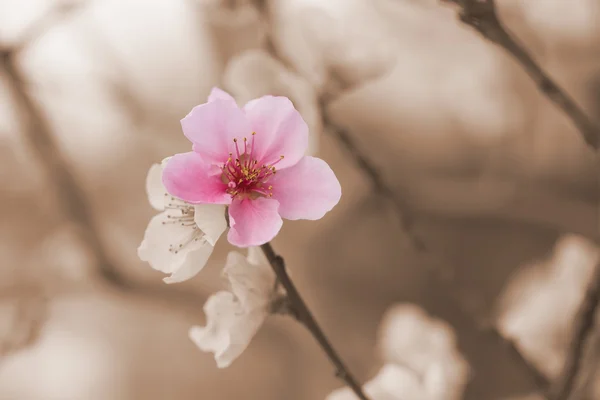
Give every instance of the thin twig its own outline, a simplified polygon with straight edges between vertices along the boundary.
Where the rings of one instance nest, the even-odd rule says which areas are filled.
[[[392,190],[385,182],[381,174],[375,166],[361,151],[353,141],[350,134],[343,129],[336,126],[327,119],[324,108],[322,108],[325,122],[324,126],[328,126],[331,133],[345,146],[346,150],[360,168],[368,177],[377,193],[392,204],[393,208],[402,222],[402,228],[416,250],[422,254],[433,255],[427,247],[424,241],[413,229],[413,220],[409,217],[411,213],[408,207]],[[485,325],[474,320],[471,327],[479,331],[506,349],[508,353],[525,372],[527,372],[535,386],[543,390],[548,387],[548,380],[519,350],[515,343],[501,334],[495,326],[489,324]],[[443,272],[435,268],[428,269],[431,276],[447,288],[448,295],[454,293],[451,289],[450,283]],[[460,311],[465,317],[469,316],[468,308],[456,295],[452,299],[460,307]]]
[[[422,253],[427,253],[428,249],[425,243],[420,237],[413,233],[414,221],[412,213],[404,212],[410,208],[399,196],[394,195],[393,191],[385,182],[383,178],[377,169],[366,156],[359,149],[351,135],[344,130],[334,124],[327,115],[327,105],[322,101],[320,107],[323,121],[323,125],[344,147],[351,156],[356,164],[369,178],[373,187],[383,198],[388,200],[392,204],[393,209],[402,211],[397,213],[402,230],[406,233],[411,245],[418,251]]]
[[[549,400],[565,400],[569,399],[582,365],[583,355],[583,351],[593,331],[595,324],[595,318],[600,307],[600,260],[595,267],[593,277],[587,290],[576,318],[575,329],[569,350],[562,370],[549,396]]]
[[[82,241],[86,244],[103,276],[116,284],[124,284],[117,275],[113,263],[109,258],[102,242],[81,188],[77,182],[53,137],[48,122],[38,104],[32,99],[23,86],[24,78],[17,66],[16,54],[12,52],[5,52],[0,60],[2,69],[6,72],[9,87],[16,102],[20,114],[25,125],[24,132],[26,139],[44,166],[49,179],[57,190],[58,202],[65,216],[77,225],[80,231]]]
[[[325,335],[293,283],[286,270],[284,259],[276,253],[269,242],[261,246],[261,247],[272,268],[281,284],[286,292],[290,307],[292,308],[297,319],[307,328],[318,343],[336,369],[336,376],[343,380],[361,400],[369,400],[362,390],[361,386],[345,365]]]
[[[188,306],[200,304],[204,301],[204,297],[192,291],[163,285],[159,286],[134,282],[121,274],[120,270],[110,258],[100,235],[98,226],[93,218],[85,196],[53,136],[52,130],[42,109],[30,96],[25,85],[26,80],[17,65],[17,52],[0,51],[0,69],[6,74],[8,86],[24,125],[24,136],[42,165],[44,170],[57,193],[58,203],[65,218],[77,227],[80,241],[93,262],[93,270],[102,281],[123,292],[158,303],[163,302],[173,303],[179,306]]]
[[[572,97],[553,80],[536,62],[523,46],[515,38],[511,36],[499,20],[494,0],[442,0],[449,2],[458,3],[461,7],[460,17],[461,21],[477,30],[482,36],[503,48],[517,60],[536,84],[539,90],[568,116],[581,133],[586,143],[596,151],[600,145],[600,127],[593,123]]]
[[[323,120],[324,130],[333,135],[345,148],[359,168],[367,175],[377,193],[390,202],[398,217],[402,228],[415,250],[423,254],[430,253],[425,243],[413,230],[413,219],[408,206],[385,182],[384,178],[377,168],[360,149],[347,131],[334,124],[327,115],[327,105],[325,95],[320,98],[320,108]],[[504,336],[492,325],[485,325],[473,320],[473,328],[478,330],[508,350],[508,354],[513,357],[515,361],[531,378],[534,385],[542,389],[548,387],[548,380],[532,363],[523,356],[514,342]],[[272,38],[272,31],[266,38],[265,48],[269,53],[291,71],[295,71],[294,66],[280,54]],[[444,274],[436,270],[428,269],[433,277],[442,284],[448,284],[447,279],[444,278]],[[257,5],[265,17],[269,20],[269,11],[265,1],[259,0]],[[469,316],[467,308],[457,297],[453,298],[460,310],[465,316]],[[448,290],[449,294],[454,292]]]

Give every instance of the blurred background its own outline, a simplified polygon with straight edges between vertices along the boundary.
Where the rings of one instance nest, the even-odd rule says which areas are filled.
[[[328,361],[307,331],[289,318],[271,317],[242,355],[229,369],[217,369],[212,355],[200,352],[188,338],[189,326],[204,324],[203,302],[226,284],[220,273],[230,245],[221,240],[203,273],[183,284],[165,285],[161,274],[137,259],[136,249],[153,214],[144,189],[149,165],[190,148],[178,122],[192,107],[203,102],[214,85],[230,91],[240,103],[268,93],[289,96],[311,127],[312,150],[331,165],[344,189],[341,203],[320,221],[287,221],[273,245],[285,258],[297,285],[347,365],[364,382],[374,377],[384,361],[377,350],[381,316],[396,303],[413,303],[431,317],[445,322],[455,332],[457,349],[470,367],[462,399],[526,399],[559,374],[570,342],[575,316],[599,258],[600,233],[598,159],[569,119],[549,101],[512,57],[458,20],[456,6],[433,0],[269,0],[260,4],[247,0],[0,0],[0,324],[0,400],[322,399],[341,385]],[[536,60],[596,122],[600,122],[600,3],[596,0],[497,0],[500,19]],[[585,350],[575,398],[600,399],[600,329],[596,326]],[[371,162],[398,202],[381,195],[355,158],[356,148]],[[333,128],[342,128],[355,146],[351,152]],[[501,338],[511,339],[529,366]],[[414,247],[414,237],[426,243],[426,252]],[[412,220],[408,232],[402,218]]]

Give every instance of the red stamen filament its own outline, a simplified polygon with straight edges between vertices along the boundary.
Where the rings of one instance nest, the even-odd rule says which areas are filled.
[[[236,156],[235,161],[231,152],[228,159],[223,166],[221,179],[227,186],[226,190],[232,197],[241,196],[253,198],[256,196],[272,197],[272,186],[266,186],[264,185],[276,171],[275,165],[285,157],[282,156],[277,160],[267,165],[258,166],[258,161],[255,157],[254,150],[255,131],[252,134],[252,142],[248,147],[247,138],[243,138],[244,144],[243,152],[241,154],[237,139],[233,139],[235,146]]]

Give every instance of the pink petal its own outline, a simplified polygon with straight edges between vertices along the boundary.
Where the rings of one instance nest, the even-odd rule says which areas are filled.
[[[279,205],[278,201],[262,197],[254,200],[246,199],[233,201],[229,208],[230,222],[231,228],[228,234],[228,239],[231,244],[240,247],[259,246],[273,239],[282,227],[283,222],[278,213],[278,209]]]
[[[296,164],[304,155],[308,146],[308,126],[288,98],[279,96],[264,96],[246,103],[244,110],[251,125],[252,131],[256,132],[254,150],[255,158],[262,164],[269,164],[280,159],[281,154],[286,157],[277,164],[277,169],[282,169]]]
[[[211,102],[217,100],[224,100],[229,102],[237,106],[237,104],[234,98],[228,93],[221,89],[217,87],[213,87],[208,97],[208,102]]]
[[[273,186],[273,198],[279,201],[279,214],[284,218],[292,220],[301,219],[316,220],[321,218],[337,204],[341,197],[341,186],[336,176],[327,163],[321,159],[305,155],[295,166],[279,171],[269,180],[269,184]]]
[[[185,135],[194,145],[194,151],[201,155],[203,160],[208,163],[222,163],[226,161],[234,144],[232,139],[236,137],[241,140],[244,136],[250,138],[252,131],[249,123],[243,111],[232,101],[220,98],[205,103],[197,106],[181,121],[182,128]]]
[[[226,192],[227,187],[220,179],[219,175],[210,174],[211,166],[205,163],[197,153],[193,152],[177,154],[170,158],[163,170],[163,183],[168,192],[173,196],[190,203],[204,203],[227,204],[231,201],[231,197]]]

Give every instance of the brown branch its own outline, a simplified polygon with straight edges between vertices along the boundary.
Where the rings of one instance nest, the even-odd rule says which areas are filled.
[[[551,400],[568,400],[575,386],[576,380],[581,369],[583,357],[583,352],[593,332],[595,324],[595,318],[600,307],[600,260],[595,267],[594,273],[581,305],[576,319],[574,332],[569,350],[561,372],[548,398]]]
[[[494,0],[441,0],[448,2],[458,3],[461,7],[460,20],[466,24],[474,28],[485,38],[503,48],[515,58],[537,85],[538,89],[568,116],[581,133],[586,143],[596,151],[600,146],[600,127],[593,123],[577,104],[574,99],[551,78],[536,62],[523,46],[513,37],[507,31],[500,21],[497,14]]]
[[[355,163],[369,178],[373,187],[383,198],[388,200],[394,209],[400,211],[396,213],[400,221],[401,227],[406,234],[412,245],[418,252],[425,253],[429,250],[424,241],[413,232],[414,222],[413,215],[409,212],[405,212],[410,208],[400,197],[395,195],[390,187],[385,183],[384,179],[375,166],[360,150],[349,133],[334,124],[327,115],[327,106],[323,100],[320,107],[323,120],[323,126],[328,128],[329,133],[333,135],[344,147],[353,159]]]
[[[368,177],[377,193],[389,201],[401,221],[402,227],[417,252],[433,255],[427,247],[424,240],[419,237],[413,230],[413,219],[409,217],[411,213],[409,207],[393,191],[387,184],[375,165],[361,151],[352,139],[350,134],[341,128],[335,126],[327,117],[325,113],[326,107],[322,106],[324,118],[324,126],[328,126],[331,132],[343,145],[358,166]],[[468,311],[468,306],[455,295],[451,297],[467,321],[471,321],[471,328],[478,331],[503,347],[521,368],[530,376],[534,385],[543,390],[548,387],[549,383],[547,378],[522,354],[515,343],[501,334],[495,326],[481,323],[472,317]],[[451,282],[440,268],[431,268],[427,270],[431,277],[446,288],[446,292],[451,296],[454,292],[451,287]]]
[[[49,179],[57,190],[58,202],[65,216],[79,228],[82,241],[93,256],[99,270],[106,279],[118,285],[124,285],[117,276],[113,263],[109,259],[86,201],[84,194],[76,180],[53,137],[49,124],[38,104],[32,99],[23,86],[25,79],[18,67],[16,53],[10,52],[5,52],[0,60],[1,66],[7,75],[9,88],[16,102],[18,111],[23,117],[25,138],[44,167]]]
[[[345,148],[359,168],[367,175],[376,191],[391,204],[399,219],[402,229],[407,235],[414,249],[423,254],[430,254],[425,242],[413,230],[413,219],[408,206],[385,182],[384,178],[377,168],[360,149],[347,131],[335,125],[327,115],[327,97],[324,93],[320,100],[320,106],[324,129],[334,136]],[[530,361],[525,358],[513,341],[505,337],[492,325],[484,325],[471,317],[467,307],[457,296],[453,296],[453,300],[467,321],[472,321],[472,329],[477,330],[508,350],[508,353],[515,361],[531,378],[533,384],[542,389],[548,387],[548,380]],[[265,49],[291,71],[295,71],[294,66],[281,56],[271,37],[272,33],[266,37]],[[439,282],[447,287],[449,294],[454,293],[451,289],[443,271],[429,269],[430,275]],[[269,14],[267,2],[263,0],[257,0],[257,6],[268,20]]]
[[[290,278],[286,270],[284,259],[276,253],[269,242],[261,246],[261,247],[279,281],[285,290],[287,295],[288,305],[291,309],[293,314],[310,332],[336,369],[336,375],[348,385],[360,400],[369,400],[363,391],[361,386],[345,365],[325,335]]]
[[[8,86],[24,125],[23,133],[57,194],[59,206],[65,218],[77,227],[80,240],[86,251],[91,257],[95,273],[99,279],[120,291],[157,303],[165,302],[181,306],[194,307],[206,300],[202,295],[190,290],[163,285],[148,285],[135,282],[122,275],[113,260],[109,257],[84,193],[72,172],[72,168],[64,157],[52,134],[52,130],[42,109],[29,94],[25,85],[26,80],[18,67],[17,52],[3,51],[0,55],[0,69],[6,73]]]

